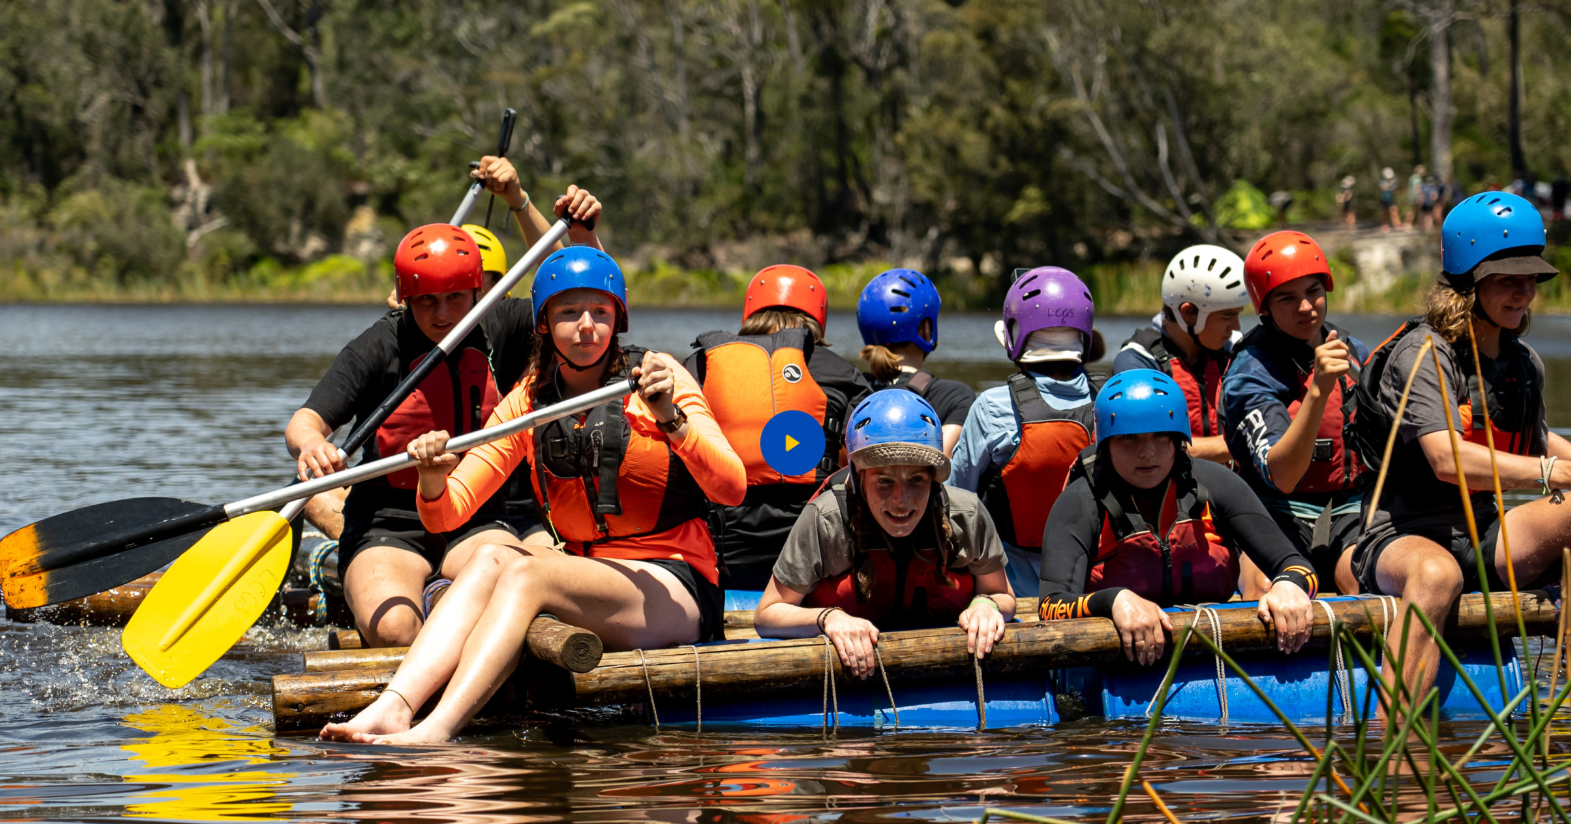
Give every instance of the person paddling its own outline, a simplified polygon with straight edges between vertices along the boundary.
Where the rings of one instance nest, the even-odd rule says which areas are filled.
[[[684,366],[699,382],[721,428],[747,468],[748,495],[738,507],[714,507],[714,537],[722,561],[721,582],[724,589],[760,590],[766,585],[780,549],[806,503],[839,465],[846,416],[871,390],[859,370],[831,350],[824,336],[828,308],[827,293],[821,280],[810,270],[792,265],[773,265],[760,270],[750,281],[745,295],[742,326],[737,334],[716,330],[699,336]],[[825,447],[815,468],[787,476],[764,460],[763,429],[776,415],[788,410],[808,414],[824,431]]]
[[[1004,551],[985,508],[973,493],[943,486],[951,465],[944,453],[938,413],[929,403],[911,392],[889,389],[872,393],[851,414],[844,441],[852,466],[832,477],[826,489],[806,506],[786,542],[755,615],[755,627],[761,637],[829,637],[844,667],[855,677],[866,678],[878,665],[875,650],[881,630],[957,624],[967,631],[967,650],[984,657],[1003,634],[1005,621],[1014,614],[1015,601],[1006,576]]]
[[[1093,330],[1094,306],[1089,290],[1076,275],[1059,267],[1042,267],[1023,272],[1009,288],[995,333],[1017,370],[1004,386],[984,390],[970,409],[954,452],[950,485],[979,493],[1004,543],[1011,587],[1017,597],[1038,595],[1043,524],[1082,450],[1090,445],[1095,419],[1092,403],[1096,386],[1082,365],[1101,357],[1102,337]]]
[[[1096,452],[1088,457],[1089,470],[1080,474],[1057,499],[1044,530],[1039,616],[1046,621],[1094,616],[1112,618],[1129,660],[1147,666],[1160,658],[1173,625],[1163,608],[1176,605],[1228,601],[1235,590],[1240,552],[1272,576],[1270,587],[1258,603],[1259,618],[1275,628],[1279,650],[1290,653],[1299,650],[1310,637],[1317,584],[1312,567],[1284,538],[1258,500],[1236,474],[1214,462],[1192,460],[1185,448],[1192,436],[1183,391],[1173,379],[1155,370],[1130,370],[1110,377],[1096,397]]]
[[[1416,605],[1439,626],[1461,593],[1480,590],[1479,566],[1458,494],[1457,459],[1467,480],[1489,590],[1503,592],[1511,570],[1520,590],[1557,567],[1562,547],[1571,542],[1571,509],[1556,498],[1532,501],[1502,513],[1497,509],[1485,424],[1486,404],[1501,488],[1549,492],[1571,486],[1571,443],[1548,429],[1544,403],[1545,371],[1537,352],[1525,341],[1537,285],[1558,273],[1541,255],[1547,238],[1540,214],[1528,200],[1507,193],[1489,192],[1466,199],[1445,218],[1442,234],[1443,272],[1428,293],[1424,315],[1408,322],[1368,359],[1354,429],[1360,452],[1378,462],[1410,372],[1417,366],[1380,500],[1364,500],[1364,515],[1373,519],[1357,546],[1351,565],[1364,591],[1401,596],[1400,616]],[[1401,674],[1411,695],[1424,696],[1435,678],[1440,652],[1420,622],[1412,619],[1387,634],[1392,662],[1403,642],[1407,650]],[[1419,351],[1430,340],[1445,378],[1444,393],[1431,355]],[[1504,530],[1509,536],[1509,559],[1501,547]],[[1452,446],[1451,427],[1457,428],[1462,443]],[[1383,675],[1389,685],[1394,676],[1388,664]],[[1483,370],[1474,368],[1473,343]]]
[[[567,553],[520,554],[506,544],[482,545],[437,606],[382,697],[348,723],[325,726],[323,738],[397,744],[444,741],[460,731],[516,666],[530,622],[543,611],[596,633],[611,651],[700,643],[723,635],[723,604],[705,500],[736,506],[746,494],[746,469],[721,432],[695,379],[670,356],[620,344],[619,335],[627,329],[626,287],[620,267],[605,253],[582,246],[557,252],[540,265],[532,286],[538,341],[525,378],[495,409],[495,424],[630,377],[638,382],[636,396],[473,449],[460,458],[444,451],[450,432],[428,432],[409,444],[409,453],[420,460],[418,508],[425,528],[439,533],[472,519],[518,465],[528,463],[543,518],[564,543]],[[441,688],[444,695],[430,716],[411,728],[412,714]]]
[[[1149,327],[1137,330],[1123,345],[1111,364],[1113,375],[1133,369],[1155,369],[1170,375],[1184,391],[1193,434],[1190,456],[1228,464],[1232,459],[1223,435],[1220,396],[1224,375],[1233,359],[1234,348],[1240,339],[1240,313],[1249,302],[1244,280],[1244,262],[1237,254],[1215,245],[1197,245],[1184,249],[1169,262],[1161,281],[1162,309]]]
[[[1261,323],[1245,336],[1223,383],[1222,400],[1228,445],[1238,468],[1296,550],[1312,562],[1322,582],[1347,595],[1358,591],[1350,570],[1351,550],[1359,538],[1360,479],[1365,466],[1344,441],[1344,425],[1352,411],[1352,391],[1358,380],[1357,365],[1368,356],[1364,344],[1327,319],[1328,296],[1334,285],[1327,256],[1312,238],[1297,231],[1280,231],[1265,236],[1252,247],[1245,259],[1245,281]],[[1246,600],[1257,599],[1270,584],[1266,577],[1246,560],[1239,588]]]
[[[974,390],[959,381],[938,378],[923,367],[926,359],[935,349],[938,341],[938,317],[942,301],[937,289],[925,275],[910,269],[892,269],[879,274],[864,287],[857,304],[857,323],[865,345],[859,356],[869,363],[870,371],[866,375],[874,389],[903,388],[920,395],[938,411],[943,429],[943,452],[952,456],[968,412],[976,397]]]

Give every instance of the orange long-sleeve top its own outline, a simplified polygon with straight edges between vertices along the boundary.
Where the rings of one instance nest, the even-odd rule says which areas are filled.
[[[697,381],[679,364],[673,362],[674,383],[673,400],[687,416],[688,431],[679,444],[658,429],[657,420],[641,396],[635,394],[628,398],[624,410],[632,429],[645,436],[668,442],[706,496],[718,505],[740,505],[746,493],[746,474],[743,462],[730,445],[714,417]],[[479,506],[496,492],[522,461],[534,462],[533,429],[467,451],[449,476],[442,495],[431,501],[417,494],[417,505],[423,526],[431,532],[449,532],[464,524]],[[670,559],[686,561],[718,585],[714,543],[704,520],[692,519],[660,533],[626,536],[588,547],[590,556],[633,560]],[[533,381],[526,379],[502,400],[487,423],[487,428],[531,412],[529,391]]]

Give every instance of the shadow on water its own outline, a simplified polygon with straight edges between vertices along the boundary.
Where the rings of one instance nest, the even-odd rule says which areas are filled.
[[[268,677],[300,668],[299,651],[325,647],[323,630],[256,630],[203,677],[179,691],[161,688],[131,665],[113,630],[0,623],[0,817],[9,820],[93,820],[124,816],[162,820],[215,821],[356,819],[374,821],[737,821],[768,824],[834,817],[843,820],[974,820],[986,806],[1083,821],[1105,819],[1143,725],[1086,721],[1045,729],[919,733],[846,730],[828,741],[817,733],[685,732],[633,726],[482,731],[451,747],[420,749],[358,747],[271,736]],[[0,307],[0,420],[6,421],[6,472],[0,476],[0,533],[71,507],[136,495],[172,495],[208,502],[231,500],[279,485],[291,472],[281,439],[283,425],[343,344],[381,314],[375,307]],[[1281,729],[1173,724],[1162,728],[1141,769],[1180,819],[1268,820],[1293,808],[1314,764]],[[993,315],[946,315],[931,369],[980,389],[1001,382],[1010,371],[992,334]],[[629,340],[679,353],[703,329],[736,327],[735,311],[636,311]],[[1550,424],[1571,427],[1571,320],[1536,319],[1532,341],[1544,355],[1550,378]],[[839,312],[828,325],[835,352],[855,358],[855,318]],[[1354,317],[1345,325],[1371,345],[1397,326],[1397,319]],[[1113,318],[1098,325],[1114,347],[1146,319]],[[1484,728],[1472,722],[1444,726],[1443,739],[1459,749]],[[1498,778],[1500,755],[1482,756],[1467,767],[1475,782]],[[1142,821],[1160,817],[1138,792],[1126,814]]]

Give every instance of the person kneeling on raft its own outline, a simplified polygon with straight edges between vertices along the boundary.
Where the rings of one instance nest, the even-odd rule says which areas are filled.
[[[1223,383],[1222,398],[1228,445],[1241,473],[1298,552],[1310,560],[1321,580],[1344,595],[1358,592],[1350,568],[1351,552],[1360,535],[1361,476],[1366,470],[1357,453],[1344,442],[1344,426],[1353,408],[1353,388],[1358,380],[1357,367],[1369,354],[1365,345],[1327,320],[1327,302],[1334,285],[1326,254],[1312,238],[1297,231],[1281,231],[1265,236],[1252,247],[1244,261],[1246,286],[1261,323],[1245,336]],[[1245,561],[1239,585],[1245,600],[1256,599],[1270,584],[1264,573]]]
[[[1086,454],[1081,465],[1091,465],[1060,494],[1044,529],[1040,613],[1042,620],[1111,617],[1130,660],[1146,666],[1160,659],[1173,626],[1164,606],[1229,601],[1237,584],[1239,550],[1272,575],[1272,586],[1259,601],[1258,616],[1276,630],[1278,649],[1296,653],[1311,636],[1316,579],[1311,566],[1290,545],[1244,482],[1221,464],[1190,458],[1185,448],[1192,435],[1184,395],[1174,380],[1154,370],[1130,370],[1109,378],[1096,399],[1096,452]]]
[[[1373,519],[1354,552],[1353,570],[1365,592],[1402,596],[1399,615],[1407,617],[1410,604],[1423,611],[1439,627],[1461,593],[1480,590],[1479,562],[1459,500],[1457,460],[1466,476],[1489,590],[1503,592],[1511,575],[1522,589],[1556,568],[1562,547],[1571,542],[1571,507],[1554,500],[1538,500],[1512,508],[1502,519],[1492,490],[1495,476],[1503,489],[1538,489],[1543,495],[1571,486],[1570,443],[1547,428],[1544,400],[1544,365],[1525,340],[1537,284],[1558,274],[1541,256],[1547,235],[1537,209],[1527,200],[1507,193],[1487,192],[1464,201],[1447,216],[1443,226],[1443,274],[1428,294],[1425,316],[1408,322],[1368,360],[1353,437],[1364,457],[1379,461],[1410,374],[1417,366],[1379,501],[1364,499],[1365,515],[1373,508]],[[1434,682],[1440,651],[1419,620],[1408,620],[1387,635],[1393,661],[1403,643],[1407,652],[1401,668],[1406,690],[1421,697]],[[1419,355],[1426,338],[1432,341],[1445,380],[1444,393],[1431,354]],[[1494,473],[1485,430],[1485,403],[1499,472]],[[1474,342],[1482,369],[1474,367]],[[1453,446],[1452,426],[1462,441]],[[1383,676],[1393,684],[1389,663]],[[1509,556],[1500,546],[1509,537]]]
[[[979,494],[1001,536],[1009,562],[1007,568],[1011,589],[1018,597],[1038,596],[1042,529],[1054,501],[1063,490],[1081,451],[1090,444],[1095,421],[1092,403],[1097,386],[1082,365],[1101,357],[1103,340],[1093,329],[1094,305],[1088,289],[1075,274],[1059,267],[1040,267],[1022,273],[1009,288],[995,333],[1019,371],[1010,375],[1006,385],[985,390],[970,409],[954,452],[950,485]]]
[[[788,538],[755,615],[755,627],[761,637],[807,637],[824,634],[833,643],[844,667],[855,677],[865,678],[876,669],[879,630],[956,623],[967,631],[967,650],[984,657],[1003,634],[1005,621],[1014,614],[1015,600],[1007,580],[1004,551],[987,512],[974,493],[942,486],[950,471],[937,411],[918,395],[897,388],[874,392],[850,414],[845,442],[851,465],[832,476],[825,491],[807,505]]]
[[[461,457],[445,452],[448,432],[430,432],[411,443],[408,452],[420,461],[418,507],[423,524],[436,532],[468,520],[522,462],[530,465],[542,517],[564,543],[568,554],[521,555],[508,545],[482,545],[439,603],[384,693],[350,722],[325,726],[323,738],[393,744],[444,741],[462,729],[517,665],[529,626],[542,611],[598,634],[609,651],[702,643],[721,636],[724,616],[714,546],[706,520],[706,498],[731,506],[745,497],[745,468],[718,427],[695,380],[670,356],[620,344],[618,334],[627,330],[626,288],[621,270],[607,254],[582,246],[557,252],[541,264],[531,287],[539,341],[524,380],[495,409],[492,426],[621,380],[637,379],[636,395],[475,448]],[[413,714],[445,684],[441,701],[425,720],[411,728]]]

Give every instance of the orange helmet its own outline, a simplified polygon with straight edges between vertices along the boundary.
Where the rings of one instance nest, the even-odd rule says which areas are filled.
[[[419,227],[408,233],[398,244],[394,258],[398,300],[402,301],[417,295],[444,293],[481,288],[483,259],[480,250],[471,236],[459,227],[439,223]]]
[[[827,293],[820,279],[808,269],[792,265],[773,265],[760,270],[751,280],[746,291],[743,316],[744,320],[759,310],[772,307],[786,307],[799,310],[816,320],[821,327],[827,323]]]
[[[1327,258],[1319,244],[1303,232],[1283,230],[1266,235],[1251,248],[1245,259],[1244,269],[1246,286],[1256,313],[1261,315],[1263,303],[1268,293],[1284,283],[1304,277],[1317,275],[1323,278],[1326,291],[1332,291],[1334,287]]]

